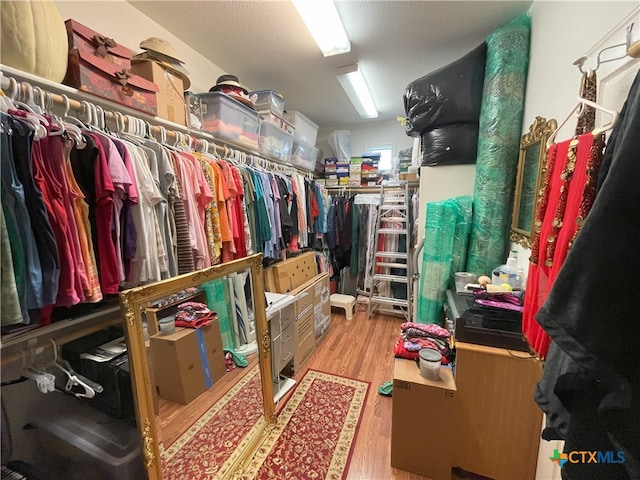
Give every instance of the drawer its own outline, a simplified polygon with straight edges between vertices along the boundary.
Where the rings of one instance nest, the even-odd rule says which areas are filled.
[[[294,310],[295,303],[291,303],[285,307],[280,309],[272,314],[269,320],[270,335],[272,339],[281,335],[284,330],[294,323],[295,315],[295,308]]]
[[[316,342],[315,333],[312,327],[307,336],[303,338],[296,344],[296,348],[294,356],[294,371],[296,372],[300,371],[301,367],[307,360],[315,350],[316,346]]]
[[[275,376],[280,373],[285,366],[293,359],[295,348],[295,329],[293,324],[283,330],[281,335],[273,338],[272,343],[272,363],[273,375]]]
[[[300,346],[309,333],[314,333],[314,318],[313,313],[314,312],[310,311],[305,317],[300,319],[301,320],[296,321],[295,326],[296,346]]]

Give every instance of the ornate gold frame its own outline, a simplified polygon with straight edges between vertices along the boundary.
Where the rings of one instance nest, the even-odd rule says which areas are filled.
[[[515,188],[510,239],[514,242],[526,248],[531,248],[532,236],[535,219],[535,211],[544,183],[546,163],[546,144],[548,137],[557,129],[557,122],[553,119],[548,120],[543,117],[537,116],[529,128],[528,132],[522,136],[520,144],[519,157]],[[521,204],[524,188],[533,194],[530,228],[524,229],[520,222]],[[537,170],[532,184],[524,185],[526,165],[530,162],[534,162],[533,167]],[[538,145],[540,150],[536,158],[532,158],[530,152],[537,150]]]
[[[121,292],[119,296],[121,308],[125,322],[131,375],[134,391],[138,428],[140,433],[142,453],[149,480],[162,479],[158,434],[154,413],[153,395],[147,361],[144,336],[142,326],[141,310],[151,302],[170,295],[175,292],[237,272],[250,269],[252,278],[252,291],[255,314],[259,361],[262,386],[264,413],[264,422],[246,448],[224,478],[235,478],[240,476],[245,464],[255,453],[267,434],[269,425],[276,421],[273,398],[270,340],[267,322],[262,265],[262,253],[226,263],[145,286],[135,288]]]

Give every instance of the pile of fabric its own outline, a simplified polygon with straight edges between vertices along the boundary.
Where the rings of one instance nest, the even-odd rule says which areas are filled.
[[[424,348],[434,349],[442,354],[442,364],[448,364],[452,357],[452,353],[449,345],[450,331],[435,324],[422,324],[411,322],[404,322],[401,327],[401,333],[394,347],[394,354],[396,357],[417,360],[419,357],[419,351]]]

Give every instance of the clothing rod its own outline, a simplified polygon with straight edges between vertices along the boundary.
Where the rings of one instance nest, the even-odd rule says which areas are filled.
[[[198,140],[206,142],[209,151],[214,154],[223,155],[237,151],[272,164],[274,170],[289,173],[295,172],[311,180],[314,175],[310,172],[301,170],[290,164],[284,163],[280,160],[266,155],[230,141],[217,138],[208,133],[191,130],[186,127],[130,108],[67,86],[46,80],[4,65],[0,65],[1,82],[0,87],[3,91],[12,94],[11,89],[14,80],[18,89],[17,93],[21,98],[34,98],[34,86],[40,88],[57,105],[66,108],[68,102],[69,109],[82,113],[86,111],[85,103],[100,106],[109,120],[115,123],[117,117],[121,117],[128,125],[128,116],[140,119],[149,125],[152,134],[158,137],[165,135],[177,142],[181,140],[186,141],[196,140],[196,146]],[[81,100],[72,97],[82,98]]]

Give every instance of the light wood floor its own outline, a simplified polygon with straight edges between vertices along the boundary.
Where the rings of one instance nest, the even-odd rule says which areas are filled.
[[[315,351],[300,371],[296,373],[295,379],[299,381],[308,368],[349,377],[370,382],[370,389],[348,472],[347,478],[351,480],[422,480],[427,478],[404,471],[392,468],[390,462],[392,399],[378,394],[377,389],[383,383],[393,379],[393,346],[400,332],[401,318],[377,315],[367,319],[365,313],[356,313],[351,321],[347,321],[344,314],[334,309],[329,330],[319,342]],[[224,377],[216,389],[211,389],[186,407],[160,399],[161,435],[165,446],[170,445],[192,424],[249,369],[235,369]],[[251,355],[250,366],[254,363],[256,355]],[[460,478],[453,474],[452,480]]]

